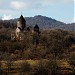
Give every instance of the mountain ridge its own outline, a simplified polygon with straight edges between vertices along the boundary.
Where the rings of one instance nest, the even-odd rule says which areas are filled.
[[[26,21],[26,25],[32,27],[34,27],[37,23],[41,30],[42,29],[62,29],[70,31],[75,31],[75,23],[66,24],[66,23],[53,19],[50,17],[48,17],[40,15],[37,15],[33,17],[24,17]],[[16,28],[16,24],[18,20],[18,18],[14,19],[8,20],[9,23],[11,24],[8,24],[9,26],[6,27],[11,27],[15,26]],[[3,22],[7,22],[7,21],[3,21]],[[7,25],[7,24],[6,24],[6,25]]]
[[[37,15],[33,17],[25,17],[26,21],[27,21],[27,25],[33,26],[37,23],[40,28],[49,29],[53,28],[58,29],[56,28],[61,29],[67,30],[74,31],[75,25],[75,23],[66,24],[66,23],[53,19],[52,18],[40,15]],[[74,27],[73,28],[73,26],[74,26]],[[67,27],[67,28],[66,29],[66,27]]]

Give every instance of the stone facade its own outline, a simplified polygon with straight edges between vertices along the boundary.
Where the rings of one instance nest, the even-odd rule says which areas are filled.
[[[16,30],[11,33],[11,40],[23,40],[24,38],[25,33],[28,32],[26,33],[31,32],[33,33],[31,34],[36,34],[34,33],[38,34],[39,32],[39,28],[37,24],[35,26],[33,30],[29,30],[31,29],[28,27],[26,27],[26,21],[22,15],[21,15],[17,22],[17,26]]]

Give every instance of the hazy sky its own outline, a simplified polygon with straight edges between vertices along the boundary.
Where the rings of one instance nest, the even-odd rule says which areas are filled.
[[[74,22],[75,17],[74,12],[75,14],[75,4],[74,6],[75,0],[0,0],[0,16],[4,21],[4,19],[17,18],[21,15],[21,11],[24,17],[32,17],[36,15],[41,15],[53,18],[54,19],[67,23],[71,23]]]

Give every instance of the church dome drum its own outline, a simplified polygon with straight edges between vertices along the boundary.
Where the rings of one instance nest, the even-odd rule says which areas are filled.
[[[21,15],[19,19],[18,18],[17,27],[20,27],[22,31],[23,30],[24,30],[26,26],[26,22],[23,16]]]

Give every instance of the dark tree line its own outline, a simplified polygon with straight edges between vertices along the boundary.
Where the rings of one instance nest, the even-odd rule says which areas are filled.
[[[28,55],[28,59],[31,58],[33,59],[34,58],[40,59],[38,58],[45,58],[50,56],[47,56],[51,54],[49,53],[55,54],[55,58],[56,56],[60,56],[64,53],[62,52],[65,52],[65,49],[68,49],[71,45],[75,44],[75,34],[73,33],[72,33],[58,29],[58,30],[43,31],[39,34],[41,35],[35,36],[37,35],[30,33],[32,32],[29,32],[23,36],[24,38],[24,40],[20,41],[15,41],[17,40],[12,41],[11,38],[11,32],[10,34],[11,30],[12,29],[4,29],[0,30],[0,51],[5,52],[13,52],[13,53],[17,50],[21,52],[26,52],[28,53],[27,57]],[[36,48],[36,44],[37,42],[37,46]],[[29,54],[28,52],[29,50]],[[38,41],[35,41],[36,40]]]
[[[16,28],[16,21],[12,20],[0,20],[0,29],[5,28],[12,28],[12,29]]]

